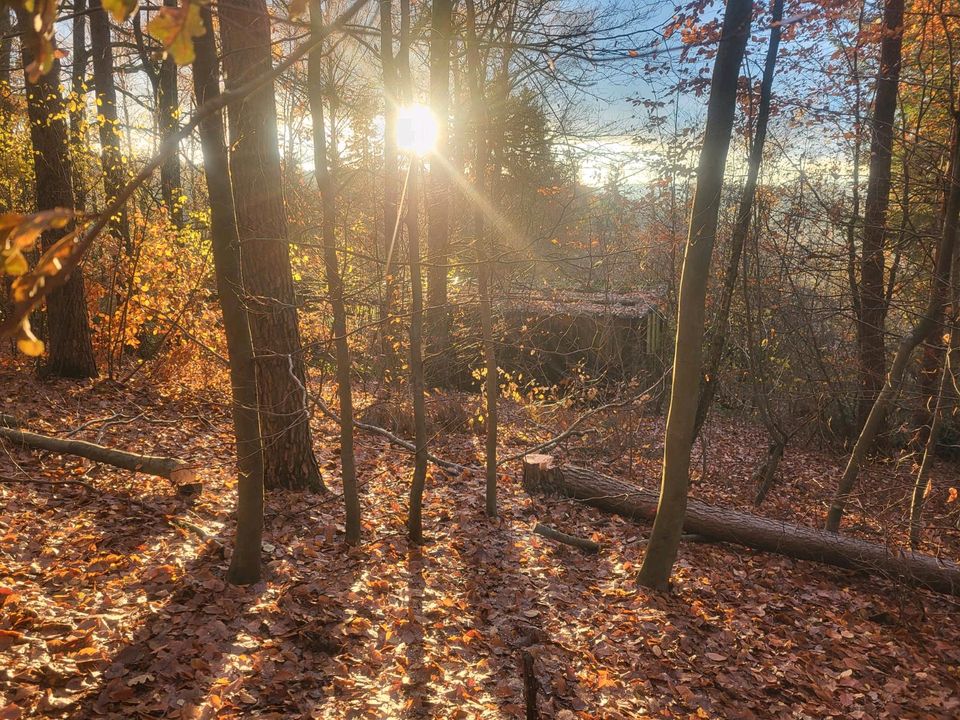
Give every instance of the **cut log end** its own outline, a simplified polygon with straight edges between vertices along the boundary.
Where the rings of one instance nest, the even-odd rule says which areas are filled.
[[[523,461],[523,485],[526,491],[531,493],[536,492],[549,494],[555,491],[554,487],[555,483],[554,475],[557,470],[553,456],[545,454],[528,454]]]
[[[174,486],[192,486],[197,485],[197,476],[195,467],[186,465],[177,467],[170,472],[169,479]]]

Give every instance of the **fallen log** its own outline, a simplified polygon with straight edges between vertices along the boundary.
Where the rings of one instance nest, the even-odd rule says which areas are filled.
[[[140,472],[169,479],[175,485],[195,482],[196,476],[194,467],[176,458],[145,455],[123,451],[80,440],[64,439],[52,437],[17,429],[0,426],[0,437],[21,445],[59,453],[79,456],[93,461],[136,472]]]
[[[874,573],[947,594],[960,595],[960,564],[934,557],[759,516],[731,509],[712,506],[696,500],[689,500],[683,530],[712,540],[728,542],[797,559]],[[523,485],[528,493],[541,493],[574,498],[599,509],[637,520],[652,520],[656,514],[659,494],[588,469],[572,466],[558,467],[550,455],[529,455],[523,461]]]

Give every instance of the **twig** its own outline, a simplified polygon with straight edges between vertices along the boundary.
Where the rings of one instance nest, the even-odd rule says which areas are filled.
[[[67,432],[62,436],[65,438],[69,438],[74,436],[91,426],[101,423],[106,423],[127,417],[121,413],[115,413],[114,415],[106,417],[92,419],[85,422],[73,429]]]
[[[5,427],[14,429],[22,427],[22,422],[14,416],[3,413],[0,413],[0,427]]]
[[[588,553],[597,553],[600,549],[600,545],[594,541],[567,534],[538,522],[534,528],[533,532],[558,542],[576,547]]]
[[[392,443],[412,452],[416,452],[416,446],[412,443],[379,426],[355,420],[353,424],[355,428],[379,435],[387,439]],[[427,457],[429,461],[445,470],[449,470],[458,474],[466,472],[469,468],[465,466],[442,459],[428,452]],[[340,425],[342,421],[339,416],[318,396],[309,393],[310,400],[327,416]]]
[[[586,412],[574,421],[566,430],[554,437],[532,448],[508,457],[498,462],[498,466],[521,459],[527,455],[534,454],[550,449],[575,433],[580,425],[593,416],[610,409],[623,407],[649,396],[657,386],[661,384],[667,376],[666,371],[654,384],[640,393],[625,399],[605,404]]]

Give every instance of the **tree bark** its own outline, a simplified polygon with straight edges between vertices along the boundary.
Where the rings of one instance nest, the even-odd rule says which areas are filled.
[[[120,145],[121,131],[117,110],[117,93],[115,83],[110,24],[109,16],[102,6],[102,0],[89,0],[90,42],[93,65],[93,75],[97,101],[99,135],[101,146],[101,161],[104,177],[105,205],[109,206],[120,194],[126,185],[122,151]],[[121,241],[128,252],[133,251],[127,210],[124,204],[110,220],[110,229]]]
[[[7,101],[1,96],[8,93],[13,62],[12,56],[14,20],[12,9],[3,6],[0,10],[0,104]]]
[[[643,586],[666,590],[680,540],[687,498],[691,447],[697,410],[701,364],[706,292],[712,251],[717,229],[724,170],[734,118],[739,71],[750,29],[752,3],[748,0],[728,0],[721,32],[720,44],[714,66],[704,137],[697,174],[697,183],[681,280],[671,399],[665,434],[664,459],[659,508],[638,580]]]
[[[392,0],[380,0],[379,6],[380,20],[380,51],[383,77],[384,103],[383,180],[383,223],[384,293],[380,310],[381,358],[388,376],[397,368],[397,321],[394,316],[399,302],[396,265],[399,224],[399,171],[396,132],[399,80],[393,48]]]
[[[437,361],[429,363],[431,381],[443,385],[449,381],[449,364],[445,355],[450,348],[451,312],[448,304],[447,287],[449,251],[450,165],[448,144],[450,104],[450,88],[452,16],[453,0],[433,0],[429,66],[430,70],[430,104],[437,123],[437,138],[430,168],[428,194],[428,261],[426,325],[428,329],[427,353]]]
[[[89,56],[86,41],[86,32],[87,0],[75,0],[75,13],[72,23],[72,53],[71,92],[73,103],[69,110],[70,144],[74,152],[86,146],[86,69]],[[74,207],[79,210],[84,210],[86,206],[86,188],[83,164],[75,155],[72,163],[73,179]]]
[[[313,126],[315,172],[323,209],[322,234],[325,276],[333,315],[332,328],[335,351],[337,388],[340,407],[340,457],[346,520],[345,524],[346,540],[349,544],[358,544],[361,533],[361,511],[357,483],[354,444],[354,418],[351,374],[352,362],[348,340],[344,285],[337,252],[336,227],[337,203],[336,180],[330,165],[336,165],[336,144],[332,143],[334,163],[329,157],[324,114],[325,88],[323,68],[325,46],[321,45],[311,51],[308,60],[309,101]],[[323,18],[319,0],[315,0],[311,5],[311,23],[315,31],[321,26]],[[331,82],[329,92],[335,93]],[[331,133],[335,129],[331,121]]]
[[[960,136],[960,115],[955,111],[950,163],[950,179],[935,267],[927,307],[909,334],[902,338],[881,391],[874,402],[851,453],[827,514],[826,529],[837,533],[850,494],[859,476],[860,469],[882,425],[888,409],[899,391],[907,365],[917,347],[932,336],[942,325],[943,309],[949,298],[949,289],[958,229],[960,225]]]
[[[466,0],[467,38],[467,57],[472,113],[475,125],[475,148],[472,214],[473,241],[478,271],[479,312],[481,325],[482,351],[485,370],[485,414],[484,418],[485,436],[485,510],[488,517],[497,517],[497,468],[499,376],[493,333],[493,319],[491,299],[492,259],[485,226],[483,208],[479,201],[486,193],[486,175],[489,156],[488,137],[488,118],[484,101],[484,67],[481,57],[476,22],[475,0]]]
[[[521,651],[521,661],[523,681],[523,690],[525,710],[525,720],[539,720],[540,716],[538,708],[538,702],[539,682],[536,677],[534,662],[534,658],[531,652],[526,648]]]
[[[411,290],[411,312],[409,333],[410,387],[414,417],[415,439],[415,457],[409,497],[408,529],[410,540],[415,543],[423,543],[422,508],[428,465],[428,439],[425,404],[425,387],[423,353],[423,331],[424,319],[419,212],[420,160],[412,151],[407,160],[411,164],[408,174],[408,188],[404,219],[407,232],[408,254]],[[413,82],[410,66],[410,0],[401,0],[401,27],[397,67],[402,99],[409,104],[413,102]]]
[[[85,441],[57,438],[12,428],[0,427],[0,437],[20,445],[63,454],[73,455],[134,472],[140,472],[169,479],[177,485],[195,481],[195,473],[192,466],[176,458],[138,454],[107,447]]]
[[[251,328],[256,357],[262,433],[264,440],[264,477],[266,488],[325,490],[313,450],[307,405],[306,378],[290,259],[282,185],[274,88],[272,81],[249,95],[244,102],[229,107],[230,163]],[[227,90],[237,87],[250,78],[269,72],[272,66],[270,23],[264,0],[237,0],[220,6],[219,11]]]
[[[160,136],[164,139],[174,136],[178,128],[179,97],[177,65],[169,54],[161,62],[158,76],[157,97],[157,113]],[[179,157],[179,153],[172,153],[160,167],[161,194],[172,222],[178,227],[183,226],[184,214],[180,199],[182,184]],[[165,7],[177,7],[177,0],[162,0]]]
[[[910,528],[909,533],[911,549],[916,549],[920,544],[922,532],[922,513],[931,471],[937,447],[942,414],[942,404],[944,399],[947,379],[950,374],[952,347],[948,347],[945,354],[938,388],[931,407],[929,425],[924,443],[922,458],[915,481],[910,504]]]
[[[904,0],[885,0],[883,14],[884,35],[880,47],[880,60],[872,120],[869,172],[865,199],[864,226],[860,264],[860,316],[858,326],[858,342],[860,369],[860,399],[858,405],[858,426],[863,426],[883,387],[886,370],[886,355],[884,337],[886,306],[884,275],[884,254],[887,213],[890,189],[893,136],[900,72],[904,9]]]
[[[784,522],[691,500],[688,504],[683,530],[711,540],[727,542],[788,557],[874,573],[949,594],[960,595],[960,565],[934,557],[896,549],[807,527],[791,525]],[[535,455],[525,458],[522,484],[528,492],[558,495],[577,499],[591,506],[636,520],[649,520],[657,514],[658,497],[656,493],[584,468],[554,465],[552,456]]]
[[[47,210],[59,207],[72,207],[74,201],[66,119],[67,108],[59,89],[60,75],[60,61],[54,60],[52,70],[33,83],[26,79],[25,83],[33,156],[37,210]],[[85,296],[83,266],[76,268],[62,286],[52,292],[47,299],[48,359],[42,370],[61,377],[88,378],[97,376],[97,366],[93,350]],[[63,228],[42,233],[41,244],[45,250],[61,239],[71,228]],[[24,68],[34,60],[29,43],[21,43]],[[19,13],[20,29],[31,27],[32,17],[26,13]]]
[[[214,266],[228,352],[232,397],[232,405],[238,472],[237,526],[233,553],[228,573],[229,582],[250,585],[261,578],[261,548],[263,517],[263,460],[253,344],[246,307],[241,253],[222,113],[215,113],[204,119],[199,126],[202,153],[211,213],[211,235]],[[193,83],[198,106],[220,95],[220,74],[209,6],[201,6],[201,12],[206,33],[194,39],[196,56],[193,66]]]
[[[775,0],[771,12],[771,30],[761,83],[755,130],[750,149],[747,177],[742,191],[734,228],[730,240],[730,254],[724,276],[716,315],[708,332],[705,368],[702,374],[699,401],[693,437],[697,437],[713,402],[717,386],[717,378],[725,349],[729,325],[729,314],[739,272],[744,245],[751,226],[753,204],[755,198],[769,120],[773,81],[782,30],[783,0]]]

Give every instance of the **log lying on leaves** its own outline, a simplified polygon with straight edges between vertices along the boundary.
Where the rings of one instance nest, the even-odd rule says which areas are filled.
[[[684,525],[685,531],[713,540],[728,542],[789,557],[875,573],[948,594],[960,595],[960,565],[933,557],[775,520],[691,500],[688,504]],[[574,498],[600,509],[634,519],[652,520],[656,514],[658,494],[587,469],[573,466],[557,467],[550,455],[530,455],[524,459],[523,482],[526,492],[550,494]]]
[[[181,460],[169,457],[143,455],[119,450],[80,440],[64,439],[52,437],[17,429],[0,426],[0,437],[18,444],[59,453],[79,456],[97,462],[136,472],[140,472],[169,479],[175,486],[194,482],[196,477],[194,468]]]

